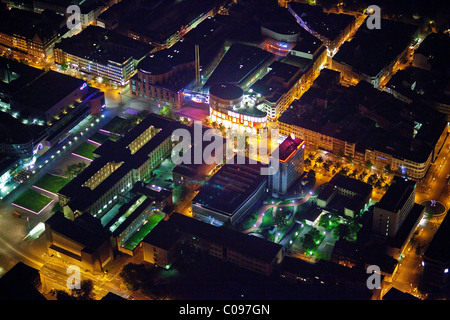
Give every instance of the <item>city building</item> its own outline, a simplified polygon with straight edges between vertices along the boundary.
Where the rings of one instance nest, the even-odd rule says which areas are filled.
[[[0,11],[0,21],[2,21],[0,28],[0,45],[11,50],[11,54],[13,58],[27,60],[33,63],[47,62],[52,61],[53,52],[53,48],[56,42],[60,37],[62,32],[62,28],[65,24],[65,18],[52,12],[48,12],[38,13],[21,10],[14,8],[9,10],[1,8]]]
[[[139,194],[135,196],[128,202],[124,204],[118,209],[118,213],[111,219],[108,221],[104,227],[111,232],[112,237],[115,241],[117,250],[130,255],[134,255],[134,249],[136,249],[139,244],[134,242],[132,237],[146,224],[152,215],[160,213],[156,212],[156,202],[153,198]],[[163,219],[164,213],[161,213],[161,217],[157,220]]]
[[[372,230],[374,236],[384,238],[391,238],[395,237],[398,231],[407,217],[410,213],[414,205],[416,188],[416,182],[399,176],[394,176],[388,189],[379,202],[374,207]]]
[[[369,184],[359,180],[340,174],[336,174],[326,185],[319,194],[316,201],[317,205],[322,208],[327,208],[330,210],[352,218],[356,217],[365,210],[372,196],[372,186]]]
[[[7,156],[18,156],[31,165],[35,160],[52,146],[57,143],[82,120],[91,114],[99,113],[105,104],[104,95],[100,90],[88,86],[84,81],[53,71],[45,71],[21,64],[4,58],[0,58],[0,111],[1,125],[3,134],[0,140],[0,154]]]
[[[302,139],[298,138],[293,134],[290,134],[269,157],[278,162],[277,169],[272,175],[269,175],[269,182],[268,180],[269,188],[275,194],[285,194],[289,189],[299,178],[302,175],[304,167],[304,155],[305,143]]]
[[[194,45],[186,41],[180,41],[169,49],[160,50],[151,54],[145,58],[138,64],[136,75],[132,77],[130,84],[131,94],[148,101],[152,101],[162,106],[166,105],[174,109],[180,109],[184,101],[184,94],[183,90],[195,77],[195,68]]]
[[[174,130],[178,128],[189,128],[176,121],[154,114],[150,114],[132,129],[123,137],[114,142],[109,139],[94,151],[96,157],[89,166],[62,188],[58,193],[60,203],[67,218],[73,219],[81,214],[88,213],[102,218],[124,195],[131,190],[137,181],[144,181],[150,177],[152,172],[171,152],[173,144],[171,137]]]
[[[321,40],[327,48],[328,53],[331,57],[347,37],[355,30],[356,24],[356,18],[352,15],[329,13],[325,13],[320,6],[314,6],[295,2],[287,3],[287,8],[301,26],[310,33]]]
[[[214,85],[225,83],[233,84],[240,87],[245,90],[255,81],[261,76],[264,71],[264,67],[269,66],[273,61],[275,56],[269,52],[256,46],[235,42],[237,43],[232,43],[204,84],[202,89],[206,90]]]
[[[0,278],[0,299],[3,301],[28,301],[32,300],[41,301],[46,301],[46,298],[41,293],[39,289],[41,288],[41,283],[38,270],[22,262],[18,262]]]
[[[254,101],[244,94],[244,92],[239,86],[228,83],[214,84],[209,91],[210,119],[214,122],[221,124],[228,128],[236,129],[250,133],[259,133],[263,131],[267,128],[267,115],[262,105],[256,105]]]
[[[280,264],[283,259],[283,254],[282,245],[278,244],[256,237],[244,234],[225,227],[218,227],[174,212],[168,221],[161,221],[143,241],[144,261],[169,269],[172,263],[178,259],[180,242],[185,241],[196,247],[205,251],[211,255],[223,260],[260,274],[268,276],[272,274],[276,267]]]
[[[55,256],[63,260],[70,265],[75,265],[93,274],[99,274],[103,273],[105,265],[114,259],[113,250],[110,234],[104,231],[99,219],[89,215],[81,216],[74,221],[65,218],[63,212],[57,212],[45,221],[45,233],[47,245],[47,252],[49,256]]]
[[[223,225],[225,222],[234,224],[241,220],[245,215],[260,204],[267,193],[267,176],[260,174],[264,164],[255,161],[253,165],[250,159],[242,157],[236,155],[225,164],[202,186],[197,194],[192,201],[192,212],[194,218],[216,225]]]
[[[338,289],[340,298],[359,299],[357,300],[365,299],[369,300],[373,297],[379,295],[379,290],[370,290],[367,286],[367,275],[362,268],[347,268],[329,261],[321,260],[315,263],[311,263],[301,259],[290,256],[285,256],[280,266],[281,277],[287,282],[293,284],[305,285],[312,288],[316,288],[316,290],[311,290],[309,298],[316,299],[324,299],[327,294],[333,295],[330,291]]]
[[[183,189],[192,191],[196,191],[205,183],[209,176],[211,176],[226,157],[226,139],[224,139],[220,136],[210,132],[210,128],[204,127],[202,135],[204,141],[223,141],[221,153],[223,158],[219,159],[220,154],[215,155],[216,149],[213,150],[212,154],[208,154],[205,150],[208,144],[195,142],[192,144],[187,152],[190,154],[190,161],[177,164],[173,169],[172,172],[173,181],[175,186],[179,186]],[[202,156],[201,163],[197,163],[195,160],[200,153]]]
[[[202,0],[193,2],[184,0],[178,1],[173,0],[155,3],[142,1],[122,0],[112,6],[99,16],[100,25],[104,25],[118,30],[124,35],[139,41],[156,46],[158,50],[171,47],[181,39],[200,23],[209,17],[216,15],[224,1],[212,0]]]
[[[423,281],[425,285],[442,290],[448,288],[449,280],[450,257],[447,249],[450,242],[449,232],[450,228],[450,219],[448,215],[446,215],[443,220],[430,243],[423,256]]]
[[[110,31],[100,27],[90,25],[80,33],[72,37],[63,39],[54,46],[54,54],[55,62],[60,65],[65,64],[70,68],[79,72],[83,76],[88,77],[92,80],[100,82],[108,81],[119,86],[124,86],[135,73],[137,64],[155,48],[150,45],[129,38],[114,31]]]
[[[307,146],[314,146],[337,155],[347,155],[360,164],[369,164],[382,169],[387,168],[407,177],[418,180],[423,178],[438,155],[447,138],[447,116],[418,102],[407,103],[397,99],[389,93],[380,91],[375,88],[367,82],[360,82],[355,86],[345,87],[339,83],[339,73],[324,68],[309,90],[305,93],[282,114],[278,120],[280,134],[286,136],[292,133],[306,142]]]
[[[400,65],[404,64],[411,60],[412,44],[417,42],[418,34],[419,30],[418,26],[387,19],[381,19],[382,28],[378,29],[370,29],[364,24],[357,30],[351,41],[345,42],[334,56],[330,64],[330,68],[341,72],[341,76],[346,83],[354,84],[362,80],[370,83],[375,87],[384,86],[385,82],[399,69]]]

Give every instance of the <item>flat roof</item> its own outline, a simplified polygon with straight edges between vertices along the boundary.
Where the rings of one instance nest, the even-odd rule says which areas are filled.
[[[369,184],[365,182],[337,173],[332,178],[328,183],[333,186],[334,186],[348,190],[355,193],[363,196],[364,197],[368,196],[372,191],[372,186]]]
[[[250,164],[248,158],[244,158],[244,164],[238,164],[238,155],[232,159],[232,163],[227,163],[206,182],[201,188],[199,192],[192,201],[193,205],[198,205],[221,213],[228,216],[232,216],[235,212],[259,186],[267,180],[267,176],[261,175],[260,169],[265,165],[259,162],[255,164]]]
[[[210,87],[214,84],[221,83],[227,83],[240,84],[253,72],[262,66],[264,62],[272,56],[272,54],[255,46],[238,43],[233,43],[228,50],[203,87]]]
[[[323,11],[322,7],[318,6],[294,2],[288,3],[288,8],[292,10],[297,15],[301,17],[303,21],[305,21],[312,30],[332,41],[348,26],[355,21],[355,17],[351,15],[343,14],[327,13]]]
[[[257,237],[249,235],[224,227],[218,227],[183,215],[175,212],[169,219],[168,223],[173,224],[178,231],[187,234],[196,236],[222,245],[235,250],[243,254],[265,262],[269,262],[273,261],[282,249],[282,245]]]
[[[65,20],[66,18],[53,12],[45,11],[42,13],[37,13],[25,10],[16,9],[16,8],[7,9],[2,7],[0,10],[0,21],[3,21],[0,25],[0,32],[9,35],[19,35],[39,43],[45,44],[58,35],[60,27],[59,27]]]
[[[124,136],[116,142],[109,140],[104,143],[94,151],[99,157],[93,160],[90,165],[61,189],[58,193],[70,198],[69,206],[73,210],[77,209],[83,211],[95,202],[117,182],[132,170],[140,167],[148,158],[148,154],[165,140],[171,136],[173,131],[178,128],[185,128],[189,130],[190,126],[186,126],[175,120],[173,120],[154,114],[150,114]],[[83,184],[107,163],[112,162],[125,162],[113,172],[95,188],[92,191],[89,187],[84,187]],[[134,154],[131,153],[127,146],[146,130],[151,126],[160,129],[153,137]]]
[[[96,26],[90,25],[80,33],[69,38],[62,39],[61,42],[55,44],[55,48],[60,49],[65,52],[75,56],[107,65],[109,60],[118,63],[123,63],[132,58],[137,60],[141,59],[155,48],[155,47],[140,41],[122,35],[113,30],[109,30]]]
[[[243,97],[244,92],[239,86],[229,83],[219,83],[212,85],[209,90],[209,93],[218,98],[226,100],[235,100],[240,98]]]
[[[95,225],[94,221],[88,222],[86,218],[80,219],[81,216],[73,221],[65,218],[63,213],[58,211],[44,222],[49,225],[52,231],[56,232],[71,240],[76,242],[86,247],[91,250],[97,250],[105,241],[109,241],[109,235],[101,226],[100,220],[98,220],[98,225]],[[97,219],[93,217],[89,217],[92,219]]]
[[[378,75],[381,70],[395,60],[402,51],[406,49],[413,39],[412,37],[418,29],[418,26],[391,20],[383,19],[381,21],[382,28],[378,29],[370,29],[364,24],[360,27],[351,40],[344,43],[333,57],[337,62],[341,62],[352,67],[356,72],[360,72],[372,77]]]
[[[46,112],[59,102],[72,93],[80,88],[85,82],[84,80],[75,78],[55,71],[49,70],[37,78],[30,82],[24,87],[18,90],[11,98],[12,103],[19,103],[26,106],[31,109],[38,110],[42,112]]]
[[[397,176],[394,176],[389,187],[386,192],[381,199],[375,206],[381,209],[384,209],[393,212],[398,212],[404,205],[406,201],[410,195],[414,190],[416,186],[416,182],[408,179]]]
[[[448,211],[429,245],[424,254],[424,259],[429,259],[443,264],[448,267],[450,263],[450,250],[447,249],[450,247],[450,217]]]

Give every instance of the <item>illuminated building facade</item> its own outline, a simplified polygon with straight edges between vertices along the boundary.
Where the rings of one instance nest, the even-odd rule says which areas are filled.
[[[271,275],[274,270],[283,261],[283,246],[279,244],[233,230],[229,228],[218,227],[174,212],[168,221],[161,221],[143,241],[144,261],[169,269],[179,256],[180,252],[180,243],[185,241],[215,257],[251,271],[267,276]]]
[[[86,270],[93,274],[99,274],[103,273],[105,265],[114,259],[113,249],[111,243],[110,236],[103,228],[99,219],[87,215],[74,221],[65,218],[62,212],[57,212],[45,221],[45,231],[47,246],[47,252],[49,256],[55,256],[62,259],[67,263],[79,266],[82,270]]]
[[[278,194],[285,194],[287,191],[300,176],[303,172],[304,168],[304,157],[305,141],[294,136],[294,134],[290,134],[279,146],[275,153],[278,157],[274,157],[272,152],[271,158],[278,162],[278,170],[273,175],[269,175],[269,188],[271,188],[272,192]]]
[[[185,126],[174,120],[151,114],[139,123],[122,138],[115,142],[108,140],[95,150],[96,157],[92,163],[58,192],[59,201],[64,210],[65,216],[71,219],[85,213],[100,217],[104,216],[133,186],[138,181],[142,181],[149,178],[153,170],[170,154],[173,144],[171,137],[173,130]]]
[[[42,14],[20,10],[15,8],[10,10],[0,9],[0,19],[2,22],[0,26],[0,45],[10,48],[16,58],[27,58],[41,63],[51,57],[53,48],[60,35],[58,32],[59,25],[65,20],[60,16],[52,13]]]
[[[221,124],[228,128],[238,129],[250,133],[258,133],[267,128],[267,116],[266,112],[258,108],[254,103],[244,95],[244,91],[238,86],[231,84],[216,84],[211,87],[209,91],[210,115],[211,121]]]
[[[416,182],[396,176],[394,176],[390,186],[380,201],[376,204],[374,208],[372,230],[375,235],[384,238],[390,237],[393,238],[397,233],[413,207],[415,202]]]
[[[96,26],[89,26],[78,35],[70,38],[66,38],[54,46],[54,58],[56,63],[60,65],[64,63],[70,68],[77,70],[83,75],[88,76],[88,75],[98,77],[102,82],[105,79],[123,87],[136,72],[136,65],[149,53],[154,49],[154,47],[129,38],[121,35],[114,31],[110,31]]]
[[[267,193],[267,176],[261,174],[261,168],[266,165],[258,162],[254,164],[248,163],[250,159],[236,156],[227,163],[209,179],[207,184],[203,185],[198,193],[192,200],[192,212],[194,218],[219,226],[226,222],[234,224],[241,220],[245,215],[260,204]]]

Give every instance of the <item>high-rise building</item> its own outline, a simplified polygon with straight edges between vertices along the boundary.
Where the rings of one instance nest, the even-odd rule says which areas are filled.
[[[273,167],[274,169],[273,175],[269,175],[269,186],[274,193],[285,194],[292,185],[301,175],[304,169],[304,155],[305,141],[297,137],[293,134],[290,134],[279,146],[277,150],[271,154],[271,158],[278,162],[278,168]]]
[[[383,238],[392,238],[396,236],[397,232],[413,207],[415,199],[416,182],[397,176],[395,176],[392,181],[388,189],[379,202],[374,206],[372,233],[376,236]]]

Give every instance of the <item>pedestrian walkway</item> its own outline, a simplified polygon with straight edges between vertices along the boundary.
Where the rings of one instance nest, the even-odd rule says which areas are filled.
[[[256,221],[253,226],[247,229],[242,231],[243,233],[247,234],[251,232],[253,232],[259,228],[261,224],[264,217],[264,213],[271,208],[289,207],[292,206],[296,207],[305,203],[310,199],[312,191],[313,193],[315,189],[314,187],[309,194],[308,192],[303,198],[297,200],[293,200],[294,202],[282,204],[268,204],[264,205],[259,209],[258,213],[258,217]],[[272,213],[273,215],[276,210],[273,210]]]

